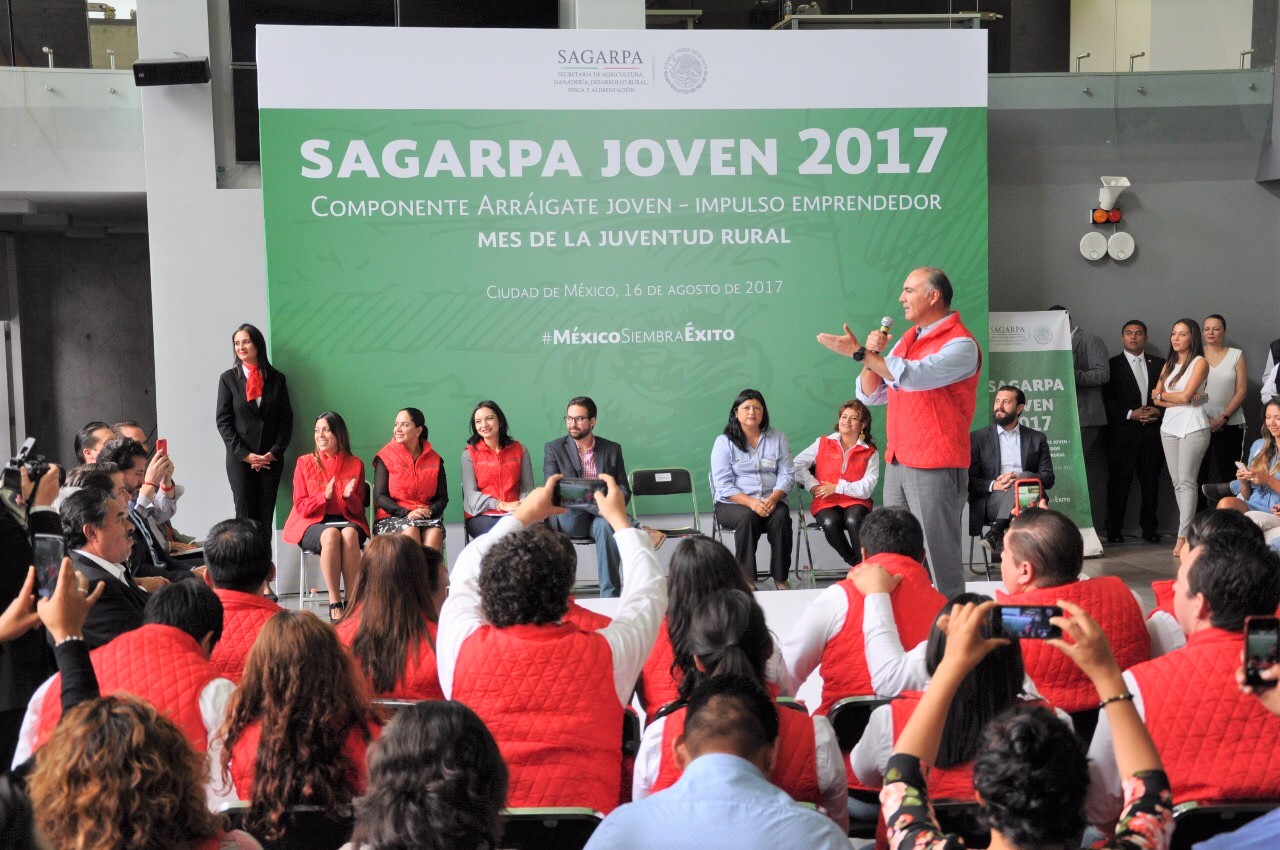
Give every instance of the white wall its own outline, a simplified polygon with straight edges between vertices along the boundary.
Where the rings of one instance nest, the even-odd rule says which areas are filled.
[[[1150,69],[1154,71],[1173,70],[1207,70],[1239,67],[1240,52],[1251,48],[1253,0],[1214,0],[1210,3],[1203,0],[1159,0],[1152,5],[1150,32]]]
[[[150,244],[156,367],[157,434],[168,438],[180,481],[196,483],[182,500],[179,527],[200,536],[213,524],[232,515],[233,509],[224,463],[225,453],[214,424],[217,379],[232,363],[230,339],[236,325],[248,321],[266,328],[266,279],[261,191],[216,189],[211,86],[152,87],[143,92],[143,131]],[[143,57],[164,57],[179,52],[194,56],[209,55],[209,25],[205,3],[189,0],[139,0],[139,50]]]
[[[1134,71],[1149,70],[1152,0],[1073,0],[1071,7],[1071,70],[1075,68],[1075,56],[1087,53],[1092,54],[1081,62],[1081,72],[1128,71],[1130,54],[1146,52],[1147,56],[1134,60]]]

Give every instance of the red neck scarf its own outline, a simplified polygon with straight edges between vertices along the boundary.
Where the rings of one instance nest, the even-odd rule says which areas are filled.
[[[248,402],[252,402],[262,397],[263,393],[264,383],[260,367],[257,365],[252,365],[245,363],[248,373],[246,383],[246,397]]]

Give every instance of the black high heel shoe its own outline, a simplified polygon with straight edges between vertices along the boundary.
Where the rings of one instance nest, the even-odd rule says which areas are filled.
[[[330,603],[329,608],[329,617],[331,624],[336,624],[341,620],[345,607],[345,603],[341,601]]]

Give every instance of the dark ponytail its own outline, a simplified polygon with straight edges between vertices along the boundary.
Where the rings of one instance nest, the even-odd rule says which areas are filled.
[[[723,590],[708,596],[696,609],[688,632],[688,645],[693,661],[684,668],[684,676],[679,687],[679,698],[685,701],[706,677],[737,676],[764,683],[767,662],[773,651],[773,640],[767,628],[762,609],[750,595],[740,590]]]

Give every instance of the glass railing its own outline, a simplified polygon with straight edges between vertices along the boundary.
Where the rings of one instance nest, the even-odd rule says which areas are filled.
[[[136,0],[123,0],[114,3],[77,0],[0,0],[0,66],[128,70],[138,58],[136,15]]]
[[[889,27],[980,27],[989,32],[989,69],[991,73],[1043,73],[1213,70],[1274,67],[1276,50],[1277,0],[1073,0],[1069,3],[1000,0],[758,0],[644,0],[648,28],[729,29],[811,29]]]

